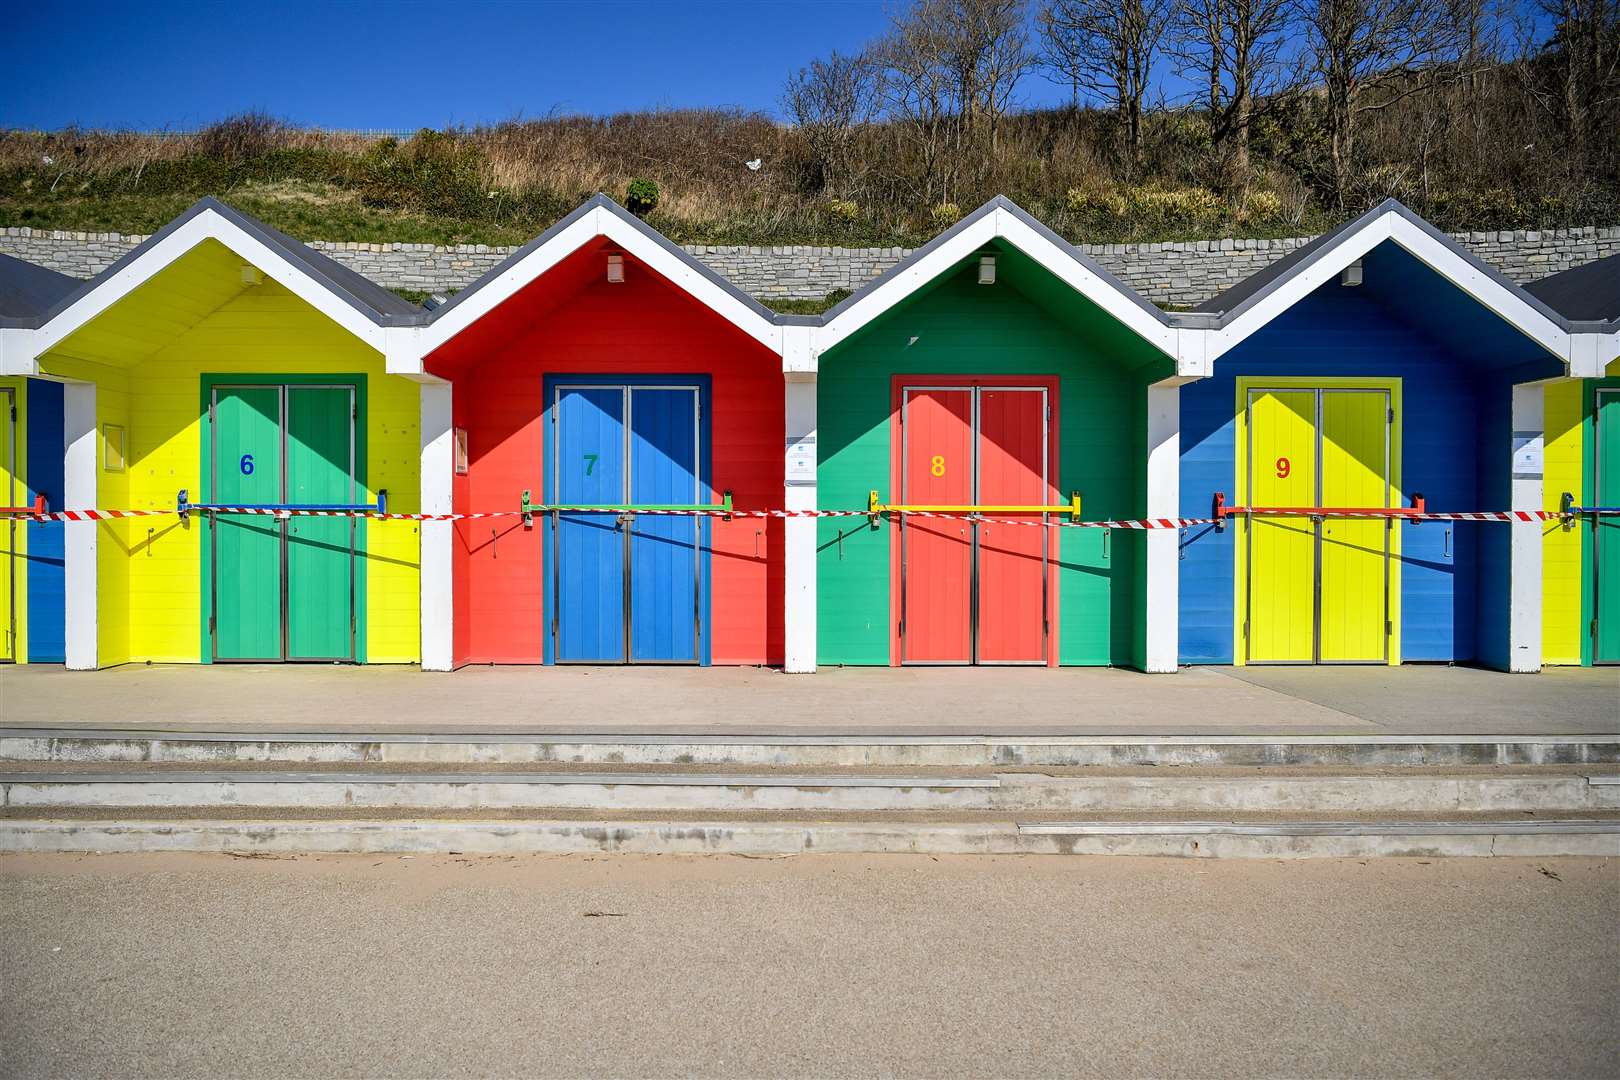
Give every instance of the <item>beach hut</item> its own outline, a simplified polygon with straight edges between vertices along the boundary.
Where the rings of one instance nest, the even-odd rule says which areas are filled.
[[[1544,504],[1549,511],[1579,511],[1544,525],[1543,653],[1546,664],[1620,664],[1620,512],[1620,429],[1620,255],[1613,255],[1529,284],[1526,289],[1567,318],[1595,325],[1602,374],[1599,378],[1559,381],[1545,389],[1547,435]]]
[[[1218,525],[1189,530],[1179,577],[1181,662],[1192,664],[1475,662],[1504,669],[1535,670],[1540,666],[1541,522],[1403,521],[1420,504],[1432,511],[1539,510],[1543,507],[1543,396],[1545,384],[1596,370],[1590,333],[1473,256],[1461,245],[1391,199],[1204,304],[1207,376],[1181,393],[1181,497],[1184,516],[1208,515],[1217,504],[1240,511]]]
[[[818,411],[816,500],[821,509],[881,511],[870,517],[821,519],[815,547],[819,663],[831,665],[1153,665],[1150,585],[1174,576],[1149,573],[1150,547],[1140,532],[1047,527],[1060,522],[1141,516],[1164,490],[1152,482],[1154,451],[1163,463],[1173,411],[1153,420],[1151,404],[1174,400],[1179,332],[1170,318],[1004,197],[993,199],[828,312],[812,332]],[[1174,559],[1174,533],[1168,533],[1159,560]]]
[[[423,390],[425,445],[439,450],[423,473],[425,505],[463,513],[506,512],[430,528],[424,540],[428,667],[447,668],[472,663],[547,664],[781,664],[784,658],[783,527],[781,520],[693,513],[724,508],[769,509],[782,505],[784,427],[783,328],[775,315],[608,198],[599,194],[433,312],[418,341],[421,371],[438,383]]]
[[[0,506],[6,509],[0,517],[0,663],[60,663],[65,659],[62,529],[61,523],[28,519],[21,511],[47,507],[59,509],[62,492],[62,387],[52,381],[0,373]],[[82,283],[76,279],[7,255],[0,255],[0,354],[7,362],[0,372],[9,372],[14,357],[20,370],[27,370],[24,355],[32,332],[52,306]]]
[[[417,524],[279,514],[290,508],[377,509],[387,491],[394,509],[412,510],[419,489],[418,394],[414,382],[385,373],[391,333],[409,334],[416,306],[314,250],[215,200],[205,198],[85,285],[54,303],[28,345],[27,373],[61,381],[64,400],[63,503],[68,507],[165,511],[155,516],[66,523],[66,654],[70,667],[90,668],[132,661],[191,662],[257,661],[414,662],[419,657]],[[236,513],[216,507],[249,507],[264,513]]]

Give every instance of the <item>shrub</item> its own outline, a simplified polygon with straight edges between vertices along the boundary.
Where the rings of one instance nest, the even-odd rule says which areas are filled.
[[[1251,190],[1246,192],[1234,215],[1239,222],[1250,222],[1276,218],[1281,213],[1282,201],[1279,195],[1271,191]]]
[[[263,155],[287,142],[288,130],[282,122],[264,113],[251,111],[238,114],[214,123],[199,133],[197,140],[198,149],[202,155],[229,164],[235,164]]]
[[[644,217],[655,209],[658,204],[660,195],[658,186],[654,181],[642,178],[632,178],[626,188],[626,208],[639,217]]]
[[[956,203],[944,202],[933,207],[929,216],[930,223],[937,229],[947,228],[957,223],[962,218],[962,211]]]
[[[852,200],[834,198],[828,201],[827,208],[828,212],[835,221],[845,224],[852,224],[859,220],[860,208],[859,204]]]

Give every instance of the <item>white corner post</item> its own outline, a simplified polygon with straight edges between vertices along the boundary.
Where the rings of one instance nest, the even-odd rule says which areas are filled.
[[[1179,668],[1179,566],[1181,537],[1179,529],[1151,529],[1146,532],[1145,670],[1150,673],[1175,673]],[[1180,386],[1192,379],[1175,377],[1152,384],[1147,387],[1147,426],[1146,516],[1150,518],[1171,518],[1180,517]]]
[[[74,670],[96,670],[99,661],[98,562],[98,523],[94,521],[65,521],[64,526],[64,556],[66,667]],[[98,507],[97,387],[94,383],[64,382],[64,485],[62,509],[85,509]]]
[[[1531,521],[1511,521],[1508,669],[1512,672],[1537,673],[1542,667],[1543,522],[1532,517]],[[1544,383],[1515,384],[1512,391],[1511,509],[1515,511],[1541,511],[1544,505]]]
[[[814,673],[817,661],[817,518],[787,518],[784,523],[784,669],[790,673]],[[785,416],[784,509],[792,511],[817,510],[817,384],[815,371],[788,371],[784,373]]]
[[[454,665],[453,539],[455,525],[449,521],[422,521],[421,526],[420,585],[421,667],[430,671],[451,671]],[[420,382],[420,509],[423,514],[447,514],[453,512],[454,442],[451,383],[436,380]]]

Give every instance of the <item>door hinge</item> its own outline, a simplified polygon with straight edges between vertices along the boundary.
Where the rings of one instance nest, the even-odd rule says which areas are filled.
[[[216,617],[210,614],[208,621],[208,628],[210,635],[214,635],[216,624]]]
[[[351,407],[351,420],[358,420],[358,409],[356,404]]]
[[[1395,420],[1395,412],[1392,406],[1387,411],[1387,423],[1393,424]]]
[[[1250,634],[1250,624],[1248,620],[1245,620],[1242,626],[1242,635],[1246,640]]]
[[[1386,637],[1392,635],[1393,631],[1393,626],[1392,621],[1386,619],[1385,630]]]

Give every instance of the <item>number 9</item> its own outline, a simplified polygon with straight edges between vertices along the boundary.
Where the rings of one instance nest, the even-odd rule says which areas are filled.
[[[1285,457],[1279,457],[1276,462],[1276,475],[1279,479],[1288,477],[1291,471],[1291,464],[1289,458]]]

